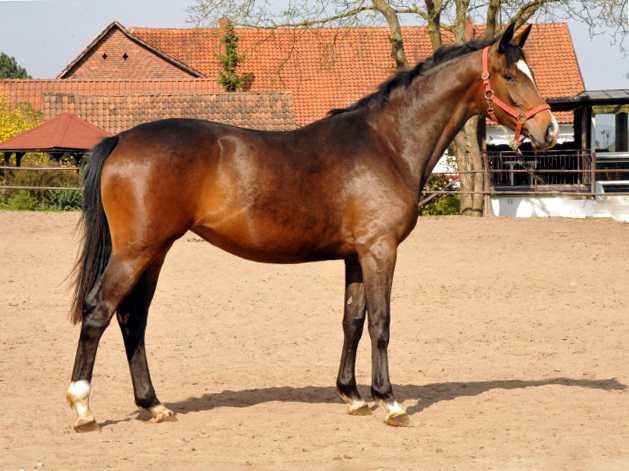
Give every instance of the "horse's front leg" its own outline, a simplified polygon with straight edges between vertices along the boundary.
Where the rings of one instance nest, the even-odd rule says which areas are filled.
[[[406,412],[397,402],[393,394],[392,387],[389,377],[388,360],[388,347],[390,331],[390,298],[397,251],[397,241],[392,238],[382,238],[364,248],[359,253],[359,260],[362,268],[368,317],[368,326],[372,347],[372,395],[378,405],[386,411],[386,423],[393,426],[412,426]]]
[[[359,393],[356,386],[355,367],[357,348],[362,335],[365,320],[366,310],[362,271],[360,264],[356,261],[346,260],[345,265],[346,269],[345,276],[346,285],[345,290],[345,299],[343,323],[344,337],[343,349],[337,381],[337,389],[342,398],[349,404],[347,412],[351,415],[371,415],[372,413],[366,402]]]

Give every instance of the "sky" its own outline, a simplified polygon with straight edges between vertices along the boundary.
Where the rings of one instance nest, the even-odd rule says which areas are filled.
[[[26,69],[33,78],[54,78],[88,46],[110,23],[116,20],[126,27],[169,27],[174,28],[191,27],[186,8],[192,4],[191,0],[0,0],[0,51],[15,58],[18,64]],[[610,45],[611,38],[607,35],[595,36],[592,41],[585,25],[570,21],[569,27],[583,78],[587,90],[629,88],[629,56],[623,57],[618,45]]]

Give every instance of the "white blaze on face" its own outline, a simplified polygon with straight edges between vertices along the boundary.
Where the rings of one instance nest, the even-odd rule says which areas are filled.
[[[539,92],[531,71],[527,64],[524,60],[520,60],[515,63],[517,68],[529,78],[534,85],[539,94]],[[553,114],[548,110],[549,113],[551,113],[553,129],[549,132],[556,138],[559,132],[559,127],[557,122]]]
[[[524,60],[520,60],[515,63],[516,67],[528,77],[529,77],[537,89],[537,86],[533,78],[532,72]]]

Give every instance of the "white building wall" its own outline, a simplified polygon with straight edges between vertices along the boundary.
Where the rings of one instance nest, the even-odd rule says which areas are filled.
[[[629,221],[629,196],[606,196],[595,199],[588,197],[573,197],[562,195],[564,196],[501,196],[493,197],[491,202],[493,214],[497,216],[518,217],[558,217],[581,218],[611,218],[627,222]]]

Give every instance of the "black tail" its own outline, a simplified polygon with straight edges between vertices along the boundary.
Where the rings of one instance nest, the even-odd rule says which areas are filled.
[[[83,303],[107,265],[111,254],[111,237],[107,220],[102,204],[101,191],[101,175],[103,167],[107,159],[119,142],[119,135],[104,139],[95,147],[83,173],[83,184],[84,188],[83,201],[83,212],[78,227],[82,234],[82,246],[73,273],[75,289],[70,315],[70,319],[75,324],[81,322],[83,314]]]

